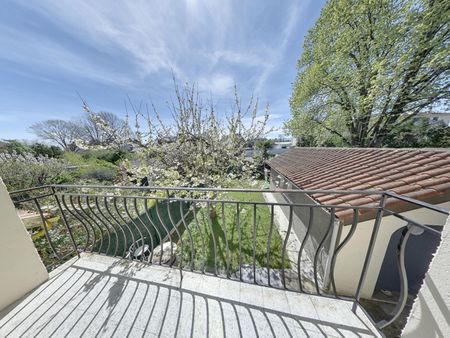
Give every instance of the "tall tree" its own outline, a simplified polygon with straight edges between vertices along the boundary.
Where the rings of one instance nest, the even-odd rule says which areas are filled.
[[[366,147],[383,146],[399,124],[405,123],[422,110],[435,106],[448,106],[449,97],[449,82],[450,59],[449,55],[450,25],[450,2],[443,0],[330,0],[324,7],[318,20],[305,38],[304,51],[298,63],[298,72],[290,102],[292,118],[285,126],[295,136],[302,138],[313,136],[319,144],[333,139],[336,144]]]
[[[63,120],[55,119],[47,120],[35,123],[30,127],[31,130],[35,135],[44,140],[55,142],[65,150],[72,151],[76,149],[75,140],[79,137],[80,129],[78,125],[73,122]]]

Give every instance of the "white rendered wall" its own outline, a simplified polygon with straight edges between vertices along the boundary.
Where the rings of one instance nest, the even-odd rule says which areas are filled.
[[[334,274],[337,291],[344,295],[355,296],[358,283],[361,273],[374,224],[374,220],[370,220],[359,223],[353,236],[347,244],[342,249],[336,258]],[[406,225],[405,222],[393,216],[387,216],[382,219],[373,253],[369,266],[367,276],[362,291],[362,298],[369,298],[372,296],[390,239],[393,233],[400,228]],[[420,223],[435,225],[443,225],[446,221],[446,216],[437,212],[422,208],[402,213],[405,216]],[[341,242],[350,230],[350,225],[344,227],[341,237]],[[444,208],[450,209],[450,201],[439,205]]]
[[[4,184],[0,177],[0,310],[5,308],[48,279],[48,273],[39,256],[29,235],[17,214]]]
[[[412,309],[406,325],[402,333],[402,337],[414,338],[431,337],[450,337],[450,284],[449,280],[450,272],[450,217],[442,233],[441,243],[433,259]]]

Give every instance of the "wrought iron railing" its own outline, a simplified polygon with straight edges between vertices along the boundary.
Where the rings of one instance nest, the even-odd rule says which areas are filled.
[[[413,230],[419,228],[440,237],[439,231],[386,207],[386,201],[394,200],[448,216],[448,210],[389,192],[377,191],[278,190],[238,189],[216,189],[176,187],[129,187],[52,185],[17,191],[10,194],[17,208],[36,210],[41,220],[43,235],[35,243],[49,269],[82,252],[89,252],[177,268],[181,271],[193,271],[251,283],[326,296],[355,300],[356,305],[360,300],[383,216],[392,216],[406,224],[398,247],[398,264],[400,279],[400,294],[397,305],[390,318],[379,321],[378,327],[383,328],[395,321],[404,308],[408,294],[408,283],[404,257],[406,244]],[[336,261],[343,249],[351,243],[359,224],[360,214],[374,213],[372,230],[361,272],[357,277],[357,286],[353,294],[341,294],[335,280]],[[289,197],[298,194],[309,196],[316,194],[375,196],[376,203],[355,206],[318,203],[311,199],[311,203],[293,203]],[[351,214],[351,220],[346,226],[336,216],[346,210]],[[344,226],[350,227],[347,234],[341,239]],[[272,200],[263,198],[264,193],[278,198]],[[300,222],[305,231],[299,234],[298,229]],[[50,225],[49,219],[57,220]]]

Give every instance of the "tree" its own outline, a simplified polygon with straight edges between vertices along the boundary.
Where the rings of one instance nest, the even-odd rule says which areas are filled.
[[[387,136],[396,128],[411,119],[422,110],[438,105],[442,107],[449,104],[449,78],[450,2],[442,0],[394,0],[388,1],[330,0],[323,9],[314,27],[306,36],[303,53],[298,63],[298,72],[290,102],[292,118],[286,125],[288,131],[299,138],[312,135],[319,145],[331,140],[338,145],[373,147],[385,145]]]
[[[442,121],[430,122],[430,119],[424,118],[416,118],[416,119],[408,121],[398,126],[386,137],[385,142],[386,146],[395,148],[414,147],[445,148],[450,147],[450,127],[443,122]]]
[[[246,106],[242,107],[241,101],[236,89],[233,104],[230,113],[219,115],[214,104],[211,100],[204,100],[195,85],[186,84],[180,88],[175,82],[175,101],[168,106],[172,117],[172,122],[164,122],[156,108],[150,109],[145,105],[145,112],[141,109],[143,105],[135,106],[130,102],[132,110],[135,114],[135,128],[125,140],[121,135],[115,135],[114,142],[119,145],[126,143],[132,143],[136,146],[138,158],[132,161],[125,160],[122,165],[123,171],[123,183],[180,186],[222,186],[236,178],[250,177],[254,172],[254,163],[250,160],[245,158],[245,148],[249,141],[263,137],[266,132],[266,124],[268,117],[267,108],[261,117],[259,111],[258,101],[251,98]],[[98,121],[100,128],[109,128],[108,122]],[[93,113],[85,103],[85,109],[89,114]]]
[[[115,140],[114,139],[126,136],[128,130],[128,126],[126,122],[113,113],[109,112],[103,112],[93,113],[91,112],[84,116],[79,122],[79,138],[90,145],[108,145]],[[108,128],[103,127],[108,125]]]
[[[65,150],[72,151],[76,149],[75,142],[80,133],[79,126],[73,122],[63,120],[55,119],[50,120],[46,120],[41,122],[34,123],[30,128],[34,134],[44,140],[55,142]]]

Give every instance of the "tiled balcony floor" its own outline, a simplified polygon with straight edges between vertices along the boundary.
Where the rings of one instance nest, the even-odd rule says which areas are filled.
[[[301,294],[241,283],[193,273],[184,272],[181,280],[179,270],[127,261],[93,254],[83,254],[81,259],[73,259],[52,274],[51,279],[15,305],[0,321],[0,337],[97,337],[128,337],[220,337],[224,336],[235,337],[322,337],[381,336],[360,308],[355,315],[351,310],[351,302]]]

